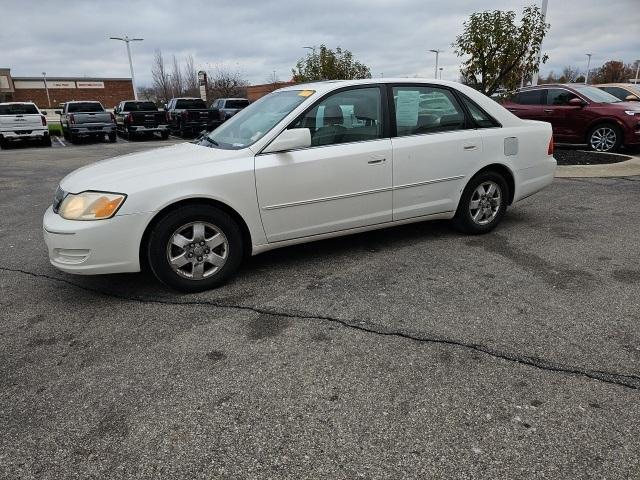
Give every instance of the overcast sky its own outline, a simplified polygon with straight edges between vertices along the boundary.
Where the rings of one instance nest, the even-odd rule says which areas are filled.
[[[13,76],[40,76],[44,70],[48,76],[85,76],[130,77],[124,43],[107,39],[111,36],[143,37],[145,41],[132,44],[135,73],[139,85],[150,85],[152,56],[155,49],[161,49],[165,57],[193,55],[197,67],[207,70],[217,65],[239,70],[252,83],[265,83],[274,71],[280,80],[290,79],[292,66],[307,52],[303,47],[324,44],[332,48],[338,46],[351,50],[355,57],[370,67],[373,76],[433,76],[434,56],[428,49],[444,49],[440,62],[444,79],[458,80],[459,62],[450,45],[461,31],[463,21],[475,10],[511,9],[521,12],[523,6],[541,0],[324,0],[315,2],[240,0],[234,2],[178,0],[130,1],[62,1],[0,0],[0,67],[9,67]],[[640,58],[640,0],[549,0],[547,20],[552,27],[542,46],[551,58],[542,68],[543,76],[550,70],[559,71],[567,64],[586,69],[586,53],[593,53],[592,66],[598,66],[610,59],[620,59],[630,63]]]

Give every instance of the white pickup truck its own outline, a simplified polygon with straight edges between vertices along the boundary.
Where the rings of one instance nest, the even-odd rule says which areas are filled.
[[[49,134],[45,112],[41,112],[35,104],[30,102],[9,102],[7,103],[0,103],[0,148],[5,148],[10,142],[21,141],[35,140],[46,146],[51,146],[51,138]]]

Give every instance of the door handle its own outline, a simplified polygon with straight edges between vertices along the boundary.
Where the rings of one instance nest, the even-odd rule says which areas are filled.
[[[463,147],[465,151],[472,151],[477,149],[478,148],[477,145],[466,145]]]
[[[367,163],[371,165],[384,163],[387,160],[384,158],[371,158]]]
[[[547,113],[552,113],[555,111],[552,109],[544,109],[544,112]]]

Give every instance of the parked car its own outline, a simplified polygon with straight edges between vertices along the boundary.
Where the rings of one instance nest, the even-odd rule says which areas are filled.
[[[250,104],[249,100],[245,98],[220,98],[211,103],[210,109],[216,113],[218,120],[220,124],[227,120]]]
[[[551,122],[555,143],[586,144],[593,150],[605,152],[615,151],[622,145],[640,144],[640,106],[636,103],[622,101],[610,94],[590,85],[576,84],[551,84],[520,89],[510,100],[504,102],[504,107],[521,118]]]
[[[60,114],[60,121],[64,138],[71,141],[72,143],[76,143],[83,138],[103,138],[107,136],[110,142],[116,142],[116,132],[115,117],[113,113],[106,112],[101,103],[97,101],[71,101],[65,103]]]
[[[80,274],[95,274],[139,271],[146,263],[161,282],[183,291],[199,291],[219,285],[234,273],[246,253],[255,254],[279,247],[407,223],[435,219],[452,219],[460,230],[473,234],[489,233],[502,219],[509,205],[531,195],[551,183],[556,169],[550,124],[520,120],[492,100],[469,87],[452,82],[411,79],[386,79],[324,82],[282,88],[258,100],[200,140],[111,159],[78,169],[62,180],[44,217],[44,235],[52,264],[63,271]],[[432,94],[451,108],[422,113],[422,94]]]
[[[167,113],[163,111],[159,111],[157,107],[153,102],[147,101],[126,100],[119,103],[114,109],[114,113],[116,121],[116,128],[118,132],[124,135],[131,140],[142,135],[152,135],[159,132],[163,140],[169,137],[169,130],[167,117]]]
[[[181,137],[193,136],[204,130],[210,130],[219,124],[218,117],[216,113],[207,109],[206,104],[201,98],[172,98],[167,105],[166,110],[168,116],[169,128]]]
[[[620,100],[623,101],[637,102],[640,101],[640,86],[632,84],[624,83],[612,83],[608,84],[603,84],[593,85],[598,88],[614,96]]]
[[[48,129],[45,111],[40,111],[34,103],[30,102],[9,102],[5,103],[0,103],[0,148],[5,148],[11,142],[34,140],[45,146],[51,146],[51,139]]]

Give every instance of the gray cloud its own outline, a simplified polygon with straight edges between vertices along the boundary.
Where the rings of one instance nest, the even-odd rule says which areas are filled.
[[[159,0],[153,2],[113,1],[94,2],[70,0],[64,1],[0,0],[0,67],[9,66],[15,76],[35,76],[46,70],[48,76],[130,76],[124,45],[107,37],[127,34],[145,38],[144,42],[132,44],[136,76],[140,84],[150,84],[152,52],[159,47],[169,59],[174,54],[180,58],[192,53],[197,67],[208,69],[217,64],[241,70],[252,83],[263,83],[275,71],[280,79],[289,79],[291,67],[307,52],[301,47],[323,43],[331,47],[339,45],[352,51],[357,58],[371,67],[374,76],[432,76],[434,63],[430,48],[444,49],[440,63],[443,68],[443,78],[457,80],[460,60],[452,51],[451,45],[469,14],[480,9],[521,9],[535,0],[487,0],[480,2],[457,0],[422,1],[418,0],[362,0],[303,3],[289,0],[228,2]],[[566,65],[586,68],[586,53],[593,53],[592,67],[612,58],[631,62],[640,58],[640,2],[636,0],[550,0],[548,19],[552,26],[543,47],[550,57],[542,72],[559,71]]]

